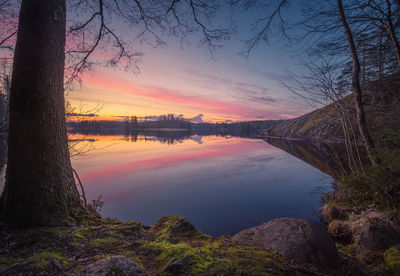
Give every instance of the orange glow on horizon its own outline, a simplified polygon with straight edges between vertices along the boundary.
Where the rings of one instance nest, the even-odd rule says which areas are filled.
[[[98,112],[98,116],[86,118],[82,117],[69,118],[69,120],[95,120],[114,121],[123,120],[118,116],[138,116],[142,117],[147,116],[169,114],[184,114],[185,118],[189,118],[194,117],[200,114],[204,114],[205,121],[214,123],[218,122],[233,121],[244,121],[263,120],[283,118],[289,118],[290,115],[285,114],[283,115],[273,113],[260,119],[259,114],[268,114],[265,109],[257,106],[251,106],[238,102],[233,102],[230,100],[218,100],[208,97],[202,97],[195,95],[188,95],[181,92],[164,88],[141,84],[111,76],[95,73],[97,74],[86,74],[83,79],[84,85],[91,91],[98,91],[100,98],[104,99],[104,107]],[[80,92],[79,98],[75,96],[68,99],[74,107],[78,106],[83,102],[94,102],[84,93]]]

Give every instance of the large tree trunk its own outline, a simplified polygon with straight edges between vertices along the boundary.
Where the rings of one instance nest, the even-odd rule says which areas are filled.
[[[370,160],[373,165],[376,165],[376,161],[371,152],[374,148],[374,144],[368,131],[363,103],[362,102],[362,94],[360,82],[360,64],[353,36],[350,28],[347,22],[343,7],[342,0],[337,0],[338,9],[342,26],[343,26],[348,43],[352,58],[353,64],[352,81],[353,93],[355,97],[355,105],[357,118],[357,122],[360,134],[367,153]]]
[[[65,0],[23,0],[21,5],[11,87],[8,160],[6,176],[6,183],[2,198],[2,217],[9,225],[19,227],[67,225],[73,223],[84,214],[85,210],[82,206],[74,181],[68,149],[64,105],[64,90],[63,85],[64,79],[66,7]]]

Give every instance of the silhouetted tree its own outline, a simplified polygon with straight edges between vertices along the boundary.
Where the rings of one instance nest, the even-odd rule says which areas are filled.
[[[2,217],[9,225],[16,226],[66,225],[83,216],[86,212],[81,203],[75,184],[69,157],[67,137],[65,122],[64,97],[64,57],[66,13],[65,0],[52,0],[34,1],[24,0],[21,5],[17,41],[15,49],[11,89],[9,135],[9,145],[5,188],[2,197]]]

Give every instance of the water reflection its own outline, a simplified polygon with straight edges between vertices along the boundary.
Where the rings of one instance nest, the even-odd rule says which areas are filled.
[[[303,161],[308,163],[326,173],[332,176],[340,175],[340,169],[335,161],[333,153],[334,151],[333,144],[327,144],[315,142],[316,143],[311,143],[306,141],[296,140],[289,140],[281,139],[269,138],[265,140],[272,145],[287,152]]]
[[[82,155],[75,156],[72,161],[84,184],[89,199],[97,198],[101,193],[106,203],[103,209],[103,215],[128,220],[137,220],[150,225],[163,215],[181,215],[187,217],[199,230],[211,235],[233,234],[246,228],[257,225],[273,218],[286,216],[311,219],[315,219],[320,205],[320,193],[315,193],[318,189],[330,187],[330,178],[319,170],[281,150],[274,147],[262,140],[224,135],[189,135],[179,132],[160,135],[152,133],[123,136],[86,136],[74,134],[69,138],[91,144],[92,150]]]
[[[325,143],[316,141],[291,140],[275,138],[268,138],[264,140],[274,146],[290,154],[328,174],[336,179],[338,179],[350,171],[348,163],[347,155],[345,146],[340,143]],[[366,156],[362,147],[358,147],[359,156],[364,160]]]

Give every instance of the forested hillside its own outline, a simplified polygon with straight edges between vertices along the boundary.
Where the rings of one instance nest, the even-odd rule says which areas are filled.
[[[400,120],[398,119],[400,115],[400,75],[396,74],[369,83],[363,88],[364,96],[363,102],[365,106],[367,121],[373,139],[378,142],[382,139],[381,134],[384,129],[388,127],[392,128],[400,126]],[[268,132],[268,136],[273,136],[285,138],[292,138],[310,140],[331,141],[340,142],[344,140],[344,133],[338,104],[333,103],[329,105],[306,114],[300,117],[286,121],[274,127]],[[349,95],[340,100],[340,101],[346,109],[347,116],[354,126],[355,136],[359,136],[355,120],[354,98],[353,95]]]

